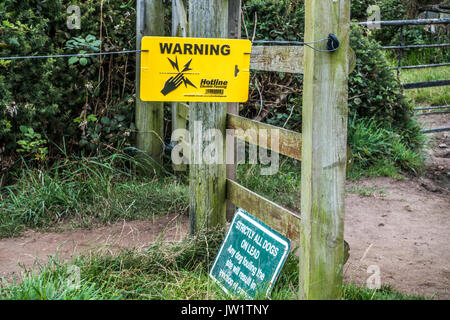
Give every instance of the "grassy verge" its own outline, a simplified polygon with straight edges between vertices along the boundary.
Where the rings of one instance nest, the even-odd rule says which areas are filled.
[[[114,222],[119,220],[144,219],[151,219],[153,216],[173,212],[183,212],[187,210],[188,190],[186,185],[177,182],[173,177],[157,178],[147,178],[135,175],[132,168],[137,164],[131,158],[116,156],[103,159],[85,158],[78,161],[69,161],[59,162],[47,170],[26,169],[17,177],[14,185],[3,187],[0,193],[0,237],[18,236],[25,228],[37,228],[44,230],[69,222],[64,227],[88,227],[100,223]]]
[[[405,93],[409,100],[415,105],[428,105],[435,106],[450,105],[450,92],[447,86],[443,86],[441,87],[437,87],[417,89],[405,90]],[[450,79],[450,69],[449,65],[444,67],[421,69],[402,70],[400,73],[400,78],[402,83],[422,82],[426,81],[443,80]]]
[[[251,190],[283,206],[299,211],[300,199],[301,173],[301,162],[280,155],[279,165],[279,169],[277,173],[273,175],[264,176],[260,174],[261,167],[267,167],[261,165],[243,164],[239,165],[237,171],[237,179],[239,183]]]
[[[39,271],[34,273],[30,272],[25,276],[22,282],[3,282],[0,291],[0,299],[162,299],[166,300],[175,299],[229,299],[213,281],[208,277],[208,271],[222,241],[224,233],[216,231],[186,239],[179,243],[155,242],[145,252],[125,251],[117,255],[103,254],[96,254],[88,256],[79,256],[70,263],[64,264],[55,259],[47,265],[41,266]],[[295,299],[298,291],[298,275],[297,258],[291,253],[271,294],[269,299]],[[400,293],[387,286],[383,286],[378,290],[372,290],[354,285],[348,284],[343,287],[344,299],[358,300],[395,299],[424,299],[424,297],[411,296]],[[73,276],[74,265],[80,270],[78,283],[71,281],[78,278]]]
[[[352,164],[347,172],[347,179],[354,180],[366,177],[388,176],[397,179],[403,178],[405,172],[420,174],[424,168],[424,156],[421,151],[425,141],[425,135],[413,131],[419,129],[414,123],[411,127],[411,134],[407,134],[403,137],[391,130],[372,120],[350,120],[348,131],[348,144],[352,151]],[[274,175],[264,176],[260,174],[262,165],[258,164],[242,164],[238,166],[237,179],[239,183],[253,191],[283,206],[299,212],[301,181],[301,162],[280,155],[278,172]],[[407,136],[414,137],[415,141],[406,141]],[[417,149],[410,146],[416,145]]]
[[[410,127],[406,127],[404,135],[402,136],[376,122],[371,119],[361,119],[349,121],[348,139],[348,143],[352,150],[353,162],[353,167],[348,173],[348,178],[355,180],[361,177],[388,176],[395,178],[400,178],[402,172],[407,172],[420,173],[424,168],[424,157],[421,152],[422,148],[425,143],[426,137],[417,130],[421,129],[412,122]],[[414,137],[408,141],[408,137]]]
[[[18,236],[26,228],[50,229],[56,226],[65,228],[86,227],[113,222],[120,220],[148,219],[160,214],[185,212],[188,207],[188,184],[172,176],[149,178],[136,172],[135,168],[143,165],[129,155],[117,154],[104,158],[88,158],[61,161],[46,169],[23,169],[16,178],[16,183],[0,189],[0,237]],[[348,179],[358,179],[362,177],[385,176],[401,178],[403,171],[419,173],[423,167],[423,156],[409,146],[416,144],[420,146],[422,141],[409,141],[371,120],[349,121],[348,142],[353,152],[353,166],[348,172]],[[268,176],[261,175],[262,165],[243,164],[238,166],[238,182],[250,189],[281,205],[299,211],[301,179],[301,163],[280,155],[278,173]],[[423,137],[423,135],[412,133],[412,137]],[[418,130],[413,125],[411,130]]]

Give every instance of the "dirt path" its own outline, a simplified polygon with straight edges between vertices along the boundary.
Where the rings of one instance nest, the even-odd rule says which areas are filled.
[[[388,178],[377,178],[347,184],[348,195],[346,199],[345,236],[351,247],[349,260],[345,267],[345,281],[365,284],[371,273],[367,273],[368,266],[377,266],[380,271],[381,284],[389,284],[403,292],[430,296],[434,295],[438,299],[450,299],[450,191],[438,187],[430,179],[411,178],[403,180],[395,180]],[[188,233],[188,220],[186,216],[169,215],[150,221],[123,222],[91,230],[77,230],[58,233],[43,233],[28,231],[23,237],[0,240],[0,276],[9,278],[22,270],[18,263],[31,267],[36,257],[42,262],[48,261],[48,256],[57,253],[62,259],[69,259],[73,254],[99,250],[115,250],[120,247],[145,247],[163,231],[163,239],[180,239]]]
[[[438,299],[450,299],[450,132],[440,132],[429,135],[430,141],[427,151],[426,172],[422,178],[410,178],[400,181],[387,178],[380,178],[362,181],[348,187],[354,191],[346,197],[345,238],[350,243],[351,253],[345,274],[346,279],[363,285],[375,269],[380,271],[381,283],[389,284],[403,292],[414,294],[434,295]],[[436,114],[418,117],[426,129],[450,126],[450,114]],[[368,266],[375,266],[370,273],[368,273]]]
[[[345,238],[351,247],[349,260],[345,267],[345,281],[364,285],[374,270],[379,270],[381,284],[388,284],[405,293],[433,296],[437,299],[450,299],[450,184],[450,154],[445,153],[450,146],[450,132],[434,134],[429,150],[430,154],[427,173],[423,178],[407,178],[403,180],[395,180],[388,178],[381,178],[361,180],[355,183],[347,183],[345,230]],[[28,267],[32,266],[36,258],[42,262],[48,261],[48,256],[57,253],[62,259],[70,259],[72,254],[100,250],[116,250],[121,247],[145,247],[163,232],[163,239],[180,239],[188,233],[188,220],[186,216],[169,215],[149,221],[123,222],[91,230],[76,230],[57,233],[43,233],[28,231],[21,238],[0,239],[0,277],[10,278],[22,270],[18,262]],[[445,117],[440,115],[426,118],[426,127],[439,127],[450,124],[450,114]]]
[[[188,217],[173,214],[156,218],[152,221],[142,221],[120,222],[112,225],[89,230],[79,229],[71,231],[42,233],[29,230],[22,237],[14,238],[0,239],[0,278],[12,279],[15,275],[19,275],[23,270],[18,263],[28,268],[32,267],[35,262],[44,263],[49,262],[49,256],[57,254],[61,260],[70,260],[73,255],[105,250],[114,252],[121,248],[144,248],[158,237],[170,241],[182,239],[188,232]]]
[[[364,285],[369,277],[375,270],[379,270],[381,284],[388,284],[402,292],[430,296],[435,294],[437,299],[450,299],[450,192],[440,189],[435,192],[428,191],[426,186],[434,185],[432,181],[415,178],[402,181],[397,181],[387,178],[379,178],[357,182],[357,188],[359,194],[350,193],[346,199],[345,238],[350,244],[350,257],[345,270],[345,280]],[[376,269],[368,270],[369,266],[375,266]]]

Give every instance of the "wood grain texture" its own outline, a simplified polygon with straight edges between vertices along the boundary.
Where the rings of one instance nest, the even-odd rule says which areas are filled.
[[[159,163],[162,164],[163,146],[163,126],[164,120],[163,113],[163,103],[159,102],[145,102],[140,99],[140,53],[137,53],[136,62],[136,125],[137,129],[136,142],[136,147],[145,152]],[[160,36],[164,35],[164,8],[161,0],[137,0],[136,44],[136,49],[141,51],[141,40],[143,36]]]
[[[207,164],[203,162],[203,153],[213,145],[218,152],[222,152],[223,157],[225,153],[225,143],[219,144],[211,129],[218,129],[225,137],[225,131],[227,107],[226,103],[190,103],[189,128],[191,144],[189,176],[190,184],[190,223],[191,235],[201,230],[225,226],[226,218],[226,166],[224,161],[214,164]],[[189,36],[205,38],[226,38],[228,34],[228,0],[189,0]]]
[[[177,37],[186,37],[188,32],[188,27],[187,14],[185,9],[185,5],[183,0],[172,0],[172,36]],[[188,125],[188,118],[186,115],[179,111],[182,107],[182,103],[173,102],[171,103],[172,113],[172,132],[178,129],[187,129]],[[174,171],[183,171],[187,170],[187,164],[172,164]],[[182,139],[178,139],[173,141],[175,143],[180,143]]]
[[[302,136],[300,133],[271,125],[249,119],[228,113],[227,118],[227,129],[255,130],[255,132],[259,132],[259,130],[265,130],[267,133],[267,145],[263,145],[261,146],[279,153],[301,161],[302,159]],[[278,135],[278,146],[271,146],[271,136],[273,132],[272,130],[276,130]],[[255,142],[250,139],[248,135],[243,136],[238,136],[236,137],[250,143]],[[260,141],[258,138],[257,144],[259,145]]]
[[[229,0],[228,17],[228,37],[231,39],[241,39],[241,0]],[[226,164],[226,173],[227,179],[234,180],[235,182],[237,175],[237,165],[236,140],[234,139],[232,146],[227,146],[227,148],[233,148],[234,162],[233,164]],[[231,221],[233,217],[236,210],[236,206],[231,202],[227,200],[226,217],[227,221]],[[227,103],[227,110],[228,114],[232,114],[239,115],[239,103]]]
[[[300,217],[296,214],[242,186],[234,181],[227,179],[227,198],[237,206],[247,211],[262,221],[288,238],[293,239],[298,239],[300,235],[299,233],[300,225]]]
[[[303,58],[304,46],[252,46],[252,53],[250,63],[250,69],[252,70],[271,71],[293,73],[303,73]]]
[[[302,124],[303,151],[301,192],[300,265],[300,299],[340,299],[342,295],[342,272],[344,260],[344,203],[346,160],[348,79],[350,0],[305,0],[305,41],[308,42],[327,37],[329,33],[337,34],[342,46],[334,53],[318,52],[305,47],[304,56],[305,64],[304,68]],[[320,44],[319,49],[326,49],[325,44]]]
[[[297,240],[300,236],[300,215],[285,208],[265,198],[246,188],[234,181],[227,179],[227,199],[265,223],[291,240]],[[350,247],[346,241],[344,241],[344,263],[348,261]]]
[[[259,130],[266,130],[267,134],[267,145],[262,147],[264,147],[300,161],[302,160],[302,137],[301,133],[289,130],[249,119],[233,114],[227,112],[226,129],[232,129],[236,130],[241,129],[244,131],[249,130],[255,130],[255,132],[259,132]],[[179,116],[189,120],[189,107],[185,104],[180,104],[178,111]],[[278,130],[279,143],[275,150],[270,144],[271,140],[271,130]],[[237,138],[253,144],[253,142],[249,136],[244,135],[242,136],[237,136]],[[259,141],[256,143],[258,146]]]

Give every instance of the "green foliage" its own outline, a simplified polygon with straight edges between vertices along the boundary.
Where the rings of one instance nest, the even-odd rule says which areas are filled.
[[[378,289],[370,289],[362,287],[352,284],[348,284],[344,286],[344,295],[346,300],[427,300],[427,298],[423,296],[415,295],[408,295],[400,292],[394,289],[388,285],[383,285]]]
[[[405,99],[401,85],[390,68],[390,66],[380,45],[375,41],[363,36],[361,27],[353,26],[350,38],[350,46],[355,52],[357,61],[355,70],[350,74],[349,81],[349,111],[351,117],[362,118],[374,118],[378,121],[383,123],[387,126],[395,126],[402,127],[402,125],[412,114],[412,109]]]
[[[303,0],[275,0],[271,1],[253,0],[248,0],[243,2],[246,29],[244,26],[242,34],[246,36],[247,32],[250,39],[253,37],[253,30],[257,31],[254,36],[256,40],[296,40],[303,38],[304,22],[304,17],[305,13]],[[255,22],[258,24],[255,29]]]
[[[48,229],[63,221],[70,221],[74,226],[91,227],[96,224],[124,220],[149,219],[156,215],[171,212],[184,212],[187,208],[188,199],[187,186],[178,183],[171,178],[157,179],[135,178],[135,169],[147,173],[153,167],[150,159],[145,160],[144,155],[139,154],[139,161],[135,160],[133,155],[122,153],[116,153],[105,157],[98,157],[75,159],[67,159],[54,163],[51,168],[43,170],[32,169],[24,170],[16,177],[17,183],[0,189],[0,237],[18,236],[25,228]]]
[[[67,41],[65,47],[66,49],[77,50],[79,54],[84,54],[88,52],[96,52],[100,51],[101,41],[96,39],[96,37],[92,35],[88,35],[86,38],[80,37],[75,37],[72,39]],[[74,57],[70,57],[68,61],[69,65],[75,64],[78,62],[83,66],[85,66],[91,61],[89,57],[83,56],[79,57],[78,56]]]
[[[39,267],[37,272],[28,271],[23,281],[4,282],[0,287],[0,299],[155,299],[167,300],[178,299],[200,300],[219,299],[231,299],[208,277],[208,271],[223,239],[224,232],[220,230],[214,230],[192,237],[188,237],[180,242],[168,243],[161,240],[154,242],[146,251],[123,250],[118,254],[112,254],[106,251],[73,258],[69,263],[63,263],[55,256],[48,265]],[[277,300],[298,299],[298,257],[291,251],[268,300]],[[422,296],[414,296],[403,294],[386,285],[378,289],[369,289],[351,284],[345,284],[343,288],[344,295],[343,299],[350,300],[407,300],[426,299]],[[69,269],[72,265],[80,269],[79,289],[72,289]]]
[[[406,171],[416,172],[423,168],[423,160],[419,153],[407,147],[408,144],[401,135],[385,128],[381,123],[372,119],[354,119],[349,122],[349,131],[348,142],[352,150],[355,166],[364,169],[379,164],[381,160],[386,167],[386,163],[392,163],[393,165]]]
[[[369,6],[374,4],[375,0],[362,0],[358,1],[352,1],[351,4],[351,19],[355,19],[359,21],[365,21],[367,18],[367,10]]]
[[[53,143],[48,145],[49,159],[58,156],[59,150],[56,146],[61,146],[64,138],[66,150],[76,154],[92,154],[120,146],[124,147],[130,144],[130,134],[133,130],[134,92],[134,68],[135,54],[98,57],[85,56],[69,58],[18,60],[8,61],[0,60],[0,148],[5,150],[2,157],[18,158],[16,151],[20,146],[16,143],[21,139],[20,125],[32,128]],[[5,0],[0,3],[0,56],[17,56],[42,55],[112,51],[135,48],[135,21],[134,2],[83,0],[77,2],[60,0],[48,1],[35,1]],[[86,115],[90,114],[99,119],[103,116],[113,119],[116,111],[119,118],[126,117],[115,126],[108,133],[89,129],[93,122],[83,122]],[[81,14],[81,30],[69,29],[66,24],[68,16],[66,9],[71,4],[79,5]],[[74,119],[84,119],[78,123]]]
[[[365,34],[363,29],[353,24],[350,39],[350,46],[356,54],[356,68],[349,76],[349,117],[356,120],[369,119],[388,132],[397,135],[401,138],[401,145],[396,143],[395,148],[407,148],[396,150],[403,155],[392,163],[394,171],[383,171],[390,174],[397,173],[398,169],[418,171],[421,167],[419,152],[423,145],[423,137],[420,133],[420,126],[412,117],[413,112],[412,107],[407,101],[400,83],[396,77],[386,56],[378,42]],[[279,73],[255,72],[252,76],[250,87],[249,101],[245,104],[240,112],[244,116],[252,118],[259,117],[268,123],[296,131],[301,131],[302,94],[302,75],[296,75]],[[245,2],[244,10],[247,29],[251,38],[254,25],[254,15],[258,16],[255,39],[274,40],[301,40],[303,36],[304,20],[303,1],[261,1],[254,0]],[[384,158],[384,153],[359,153],[362,162],[359,167],[368,169],[367,165],[377,165],[379,159]],[[356,139],[351,148],[363,147],[372,142],[376,143],[376,137],[364,136],[370,140]],[[367,6],[372,1],[360,2],[354,2],[353,12],[366,12]],[[252,186],[264,193],[265,182],[260,181]],[[349,135],[354,134],[355,127],[349,125]],[[246,168],[247,175],[254,170]],[[297,29],[290,28],[297,24]],[[405,156],[411,160],[404,161]],[[392,149],[395,145],[388,145]],[[245,26],[242,33],[245,34]]]
[[[72,271],[69,264],[64,264],[57,259],[53,258],[49,264],[38,266],[38,271],[26,270],[25,276],[20,280],[15,279],[10,283],[3,281],[3,285],[0,288],[0,299],[5,300],[89,300],[116,299],[121,298],[116,294],[112,293],[108,288],[106,283],[100,285],[81,278],[79,283],[75,284],[71,282]]]
[[[32,154],[36,160],[43,161],[46,159],[47,151],[47,147],[43,146],[48,142],[44,139],[43,140],[39,133],[34,132],[34,130],[25,126],[20,126],[20,131],[22,132],[23,138],[16,143],[22,147],[16,150],[19,152],[22,152],[28,154]]]

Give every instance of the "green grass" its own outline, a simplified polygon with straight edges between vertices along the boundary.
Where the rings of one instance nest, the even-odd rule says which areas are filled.
[[[424,168],[424,157],[421,151],[426,139],[424,135],[417,132],[408,136],[414,136],[414,141],[408,141],[404,138],[371,119],[349,120],[348,143],[352,149],[353,163],[352,169],[348,174],[348,178],[353,179],[357,179],[362,177],[387,176],[400,179],[402,171],[420,173]],[[412,121],[411,123],[411,133],[419,129]],[[411,147],[416,145],[416,149]]]
[[[393,131],[386,128],[372,120],[349,120],[348,137],[348,143],[352,150],[352,165],[347,172],[347,179],[356,180],[366,177],[388,176],[397,179],[403,179],[405,172],[420,174],[424,168],[424,156],[420,151],[425,142],[425,135],[413,131],[419,129],[413,121],[409,130],[414,134],[405,134],[405,136],[413,136],[415,141],[408,141]],[[242,164],[237,167],[237,181],[247,188],[283,206],[296,211],[300,210],[301,162],[280,155],[279,170],[275,175],[265,176],[260,174],[261,165],[249,164]],[[414,150],[410,145],[414,145],[418,148]]]
[[[116,255],[105,253],[98,253],[87,256],[78,256],[68,263],[60,263],[56,257],[47,265],[41,266],[37,272],[29,271],[22,281],[3,282],[0,288],[0,299],[161,299],[165,300],[178,299],[196,300],[201,299],[221,299],[240,298],[227,296],[208,276],[208,271],[217,252],[224,235],[224,231],[214,231],[189,238],[177,243],[155,242],[145,251],[126,250]],[[290,254],[272,291],[269,299],[296,299],[298,290],[298,259],[294,254]],[[406,295],[398,292],[387,286],[383,286],[378,290],[373,290],[347,283],[343,288],[344,298],[349,300],[424,299],[424,297]],[[79,288],[70,288],[71,279],[69,271],[71,266],[76,266],[80,269]]]
[[[440,87],[437,87],[405,90],[405,94],[412,104],[417,105],[429,105],[433,106],[450,105],[450,90],[448,90],[448,86],[444,86]],[[446,66],[444,67],[421,69],[402,70],[400,73],[400,78],[402,83],[408,83],[450,79],[450,66]]]
[[[290,208],[297,211],[301,209],[299,208],[300,198],[301,174],[301,162],[280,155],[279,166],[279,171],[273,175],[264,176],[260,175],[260,170],[263,165],[243,164],[239,165],[237,171],[237,181],[247,188],[283,206]]]
[[[380,188],[376,185],[371,187],[363,187],[356,185],[354,185],[347,189],[346,190],[347,193],[352,193],[357,194],[364,197],[370,197],[374,196],[378,194],[380,196],[384,196],[388,193],[385,188]]]
[[[186,183],[180,183],[173,177],[144,178],[136,175],[132,165],[134,160],[125,157],[100,159],[92,158],[61,162],[46,170],[24,169],[15,184],[2,189],[0,207],[0,236],[13,236],[30,227],[42,230],[53,229],[62,223],[70,228],[80,226],[88,227],[124,219],[151,219],[156,215],[186,211],[188,206],[188,187]],[[68,263],[61,262],[56,256],[49,264],[41,266],[35,271],[28,270],[25,276],[8,282],[4,281],[0,286],[0,299],[218,299],[230,299],[209,277],[208,272],[225,232],[221,230],[190,237],[179,243],[156,241],[146,250],[129,249],[113,255],[106,250],[102,253],[93,253],[88,256],[78,256]],[[273,176],[260,176],[259,165],[242,164],[238,168],[238,181],[253,190],[282,205],[298,211],[300,183],[300,162],[281,156],[279,172]],[[291,253],[271,294],[269,299],[296,299],[298,291],[298,259]],[[384,286],[379,290],[372,290],[347,283],[343,289],[345,299],[417,299],[421,298],[401,294],[389,287]],[[75,265],[80,271],[79,287],[73,289],[68,281],[72,278],[68,270]],[[372,190],[353,190],[371,194]]]
[[[135,161],[131,158],[117,156],[103,159],[91,158],[84,158],[77,161],[62,161],[45,170],[33,169],[22,170],[20,176],[16,177],[16,184],[1,188],[0,195],[0,237],[9,237],[18,235],[27,228],[37,228],[41,230],[46,230],[65,223],[65,227],[87,227],[121,220],[150,219],[156,215],[185,212],[187,208],[188,198],[188,190],[187,186],[176,181],[175,177],[147,178],[142,175],[137,177],[132,169],[127,169],[125,162],[131,168],[136,165]]]

